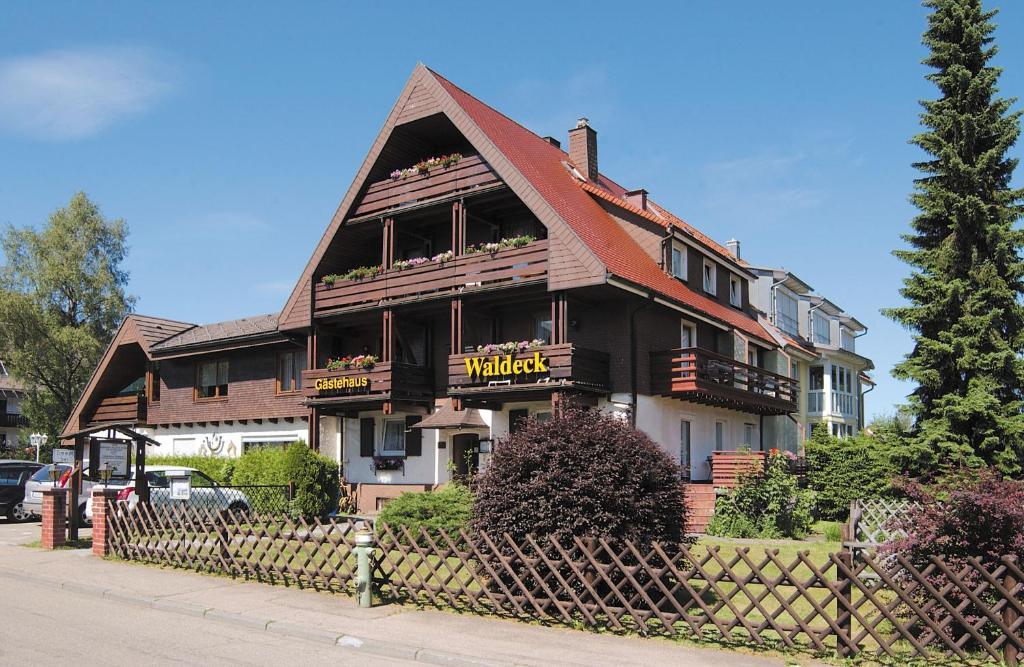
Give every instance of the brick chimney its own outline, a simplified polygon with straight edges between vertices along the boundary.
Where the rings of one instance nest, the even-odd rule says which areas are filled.
[[[596,181],[598,177],[598,163],[596,131],[589,124],[587,118],[580,118],[577,122],[576,127],[569,131],[569,155],[570,159],[581,173],[590,181]]]
[[[737,259],[741,259],[740,248],[740,241],[735,239],[731,239],[726,242],[726,246],[731,255]]]
[[[630,204],[642,210],[647,211],[647,201],[648,191],[641,189],[625,192],[625,200]]]

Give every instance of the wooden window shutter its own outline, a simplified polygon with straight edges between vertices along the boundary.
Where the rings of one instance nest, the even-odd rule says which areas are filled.
[[[405,448],[407,457],[418,456],[422,455],[422,429],[411,428],[423,419],[419,416],[407,416],[405,419],[405,426],[406,430],[405,437]]]
[[[362,418],[360,421],[360,457],[372,457],[374,454],[374,444],[375,426],[373,418]]]

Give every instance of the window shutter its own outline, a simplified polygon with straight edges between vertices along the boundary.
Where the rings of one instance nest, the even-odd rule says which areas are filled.
[[[372,457],[374,454],[374,418],[362,418],[360,421],[360,457]]]
[[[422,456],[422,429],[411,428],[423,419],[419,416],[407,416],[405,419],[405,426],[406,430],[405,437],[405,449],[407,457],[418,456]]]

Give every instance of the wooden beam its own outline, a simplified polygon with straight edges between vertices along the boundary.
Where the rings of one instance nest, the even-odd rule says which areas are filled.
[[[261,418],[251,420],[256,424],[260,424],[260,426],[263,422],[263,419]]]
[[[278,422],[278,418],[274,417],[270,418],[268,418],[268,422],[275,424],[279,423]]]
[[[294,418],[292,417],[286,417],[285,416],[284,421],[288,423],[292,423],[294,422]]]
[[[246,419],[240,419],[238,420],[239,424],[246,425],[248,424],[248,420]]]

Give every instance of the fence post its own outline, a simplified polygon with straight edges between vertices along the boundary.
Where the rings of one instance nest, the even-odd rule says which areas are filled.
[[[356,581],[359,606],[367,608],[372,607],[372,567],[371,560],[373,553],[373,532],[361,531],[355,534],[355,551],[357,559],[357,577]]]
[[[1009,667],[1017,667],[1019,663],[1019,652],[1017,647],[1013,642],[1009,640],[1005,642],[1003,650],[1004,662]],[[1008,597],[1012,598],[1015,596],[1014,589],[1019,583],[1013,573],[1009,569],[1004,576],[1002,584],[1007,593]],[[1007,604],[1004,609],[1003,614],[1003,622],[1009,633],[1011,626],[1018,620],[1018,614],[1012,604]]]
[[[93,488],[92,497],[93,504],[92,531],[92,555],[102,558],[108,557],[111,552],[111,528],[110,513],[113,508],[109,504],[116,496],[117,492],[97,486]]]
[[[66,491],[60,487],[43,490],[41,546],[45,549],[54,549],[64,545],[66,541],[67,522],[66,513]]]
[[[852,640],[852,621],[853,617],[849,610],[853,608],[852,592],[853,586],[849,575],[841,569],[837,572],[837,615],[836,622],[845,637],[837,637],[837,648],[841,656],[850,657],[855,652],[849,645]],[[844,542],[838,555],[839,559],[849,572],[853,572],[853,553],[850,546],[846,541],[848,537],[849,526],[843,526]]]
[[[289,502],[295,499],[295,484],[293,480],[289,480],[288,485],[288,498],[287,498]]]

